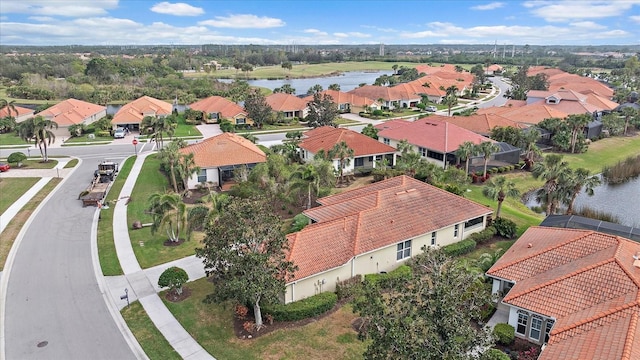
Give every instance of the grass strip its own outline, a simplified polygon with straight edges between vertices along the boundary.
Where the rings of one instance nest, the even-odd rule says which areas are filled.
[[[23,195],[35,184],[41,179],[33,176],[28,178],[2,178],[0,181],[0,198],[0,215],[4,213],[7,209]]]
[[[174,359],[178,360],[182,358],[173,348],[163,336],[150,319],[141,304],[137,301],[135,301],[120,311],[127,325],[134,335],[146,354],[151,359],[165,359],[170,360]]]

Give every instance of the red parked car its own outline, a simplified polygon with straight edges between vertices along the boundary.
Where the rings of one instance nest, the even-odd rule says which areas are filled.
[[[5,172],[9,170],[10,169],[10,165],[6,163],[0,163],[0,172]]]

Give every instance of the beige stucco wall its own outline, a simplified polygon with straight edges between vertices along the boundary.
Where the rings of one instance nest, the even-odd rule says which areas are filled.
[[[296,301],[327,291],[335,291],[337,283],[348,279],[359,274],[363,275],[382,272],[390,272],[409,259],[397,260],[397,244],[393,244],[383,248],[356,256],[347,263],[335,269],[306,278],[294,281],[286,285],[285,303]],[[454,225],[436,231],[436,248],[460,241],[473,233],[484,229],[484,223],[478,225],[467,231],[464,230],[464,221],[459,226],[459,232],[457,237],[454,236]],[[412,240],[411,247],[411,258],[422,252],[421,248],[425,246],[431,246],[431,232],[408,240]]]
[[[206,171],[207,176],[207,180],[208,182],[212,182],[216,184],[215,186],[218,186],[218,178],[219,180],[218,173],[218,168],[207,168]],[[199,183],[198,180],[198,174],[196,173],[190,177],[188,181],[188,185],[189,189],[195,189]]]
[[[444,160],[442,161],[424,156],[421,157],[421,158],[444,168],[445,166],[445,162]],[[389,139],[389,143],[388,145],[393,147],[397,149],[399,141],[391,139]],[[411,150],[417,153],[419,152],[419,147],[412,144],[408,144],[411,145]],[[380,142],[384,143],[384,137],[380,135],[379,139],[379,143]]]

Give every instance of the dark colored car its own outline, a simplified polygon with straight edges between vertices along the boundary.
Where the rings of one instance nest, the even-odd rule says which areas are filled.
[[[5,172],[9,170],[10,169],[10,165],[6,163],[0,163],[0,172]]]

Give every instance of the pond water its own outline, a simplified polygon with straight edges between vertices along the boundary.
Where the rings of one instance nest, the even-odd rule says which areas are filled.
[[[589,196],[583,192],[577,198],[574,207],[578,210],[582,207],[588,207],[594,210],[607,213],[617,217],[622,225],[640,227],[640,176],[623,183],[614,185],[603,184],[595,188],[593,196]],[[531,196],[526,203],[527,206],[531,207],[540,205],[535,200],[534,196]]]
[[[300,79],[292,79],[268,80],[264,79],[256,80],[249,80],[248,83],[253,86],[259,86],[273,90],[286,84],[288,84],[295,89],[297,95],[301,95],[306,94],[307,90],[317,84],[321,85],[326,90],[332,84],[339,84],[341,91],[346,92],[357,88],[360,84],[365,83],[369,85],[373,84],[376,79],[384,74],[389,75],[394,73],[391,71],[374,71],[372,72],[358,71],[346,72],[340,75],[331,76]],[[234,80],[228,79],[220,79],[221,82],[231,82]]]

